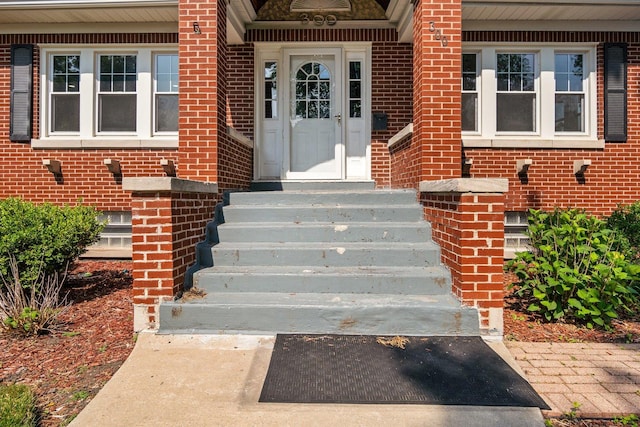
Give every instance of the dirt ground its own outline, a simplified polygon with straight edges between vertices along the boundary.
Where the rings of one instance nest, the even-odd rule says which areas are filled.
[[[133,331],[133,322],[131,261],[97,261],[85,260],[79,262],[71,273],[65,287],[73,304],[61,319],[64,323],[60,331],[36,337],[25,338],[11,335],[0,335],[0,382],[8,383],[18,382],[31,385],[37,392],[42,426],[62,426],[68,424],[97,393],[123,363],[133,349],[136,337]],[[589,329],[568,324],[548,324],[535,319],[521,309],[513,299],[508,299],[505,314],[505,340],[557,342],[640,342],[640,318],[626,319],[614,323],[614,330],[610,332]],[[625,424],[611,420],[581,420],[556,419],[547,421],[557,427],[594,426],[598,427],[621,426]]]

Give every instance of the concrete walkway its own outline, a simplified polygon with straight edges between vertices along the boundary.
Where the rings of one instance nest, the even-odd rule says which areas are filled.
[[[610,418],[632,414],[640,414],[640,344],[551,343],[504,342],[506,346],[522,369],[530,383],[552,409],[547,415],[559,416],[575,409],[574,402],[578,408],[576,412],[579,416],[587,418]]]
[[[158,335],[150,333],[141,333],[131,355],[114,376],[70,425],[95,427],[174,426],[417,426],[442,427],[456,426],[475,427],[535,427],[544,426],[542,413],[536,408],[476,407],[416,405],[279,404],[259,403],[258,399],[267,370],[274,341],[273,336]],[[514,362],[505,346],[499,342],[489,343],[507,362]]]

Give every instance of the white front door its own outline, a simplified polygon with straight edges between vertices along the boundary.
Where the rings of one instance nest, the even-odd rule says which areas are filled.
[[[342,144],[342,101],[341,50],[334,48],[313,50],[287,49],[285,53],[285,60],[289,69],[289,77],[288,98],[286,103],[288,124],[285,129],[285,136],[288,148],[285,152],[285,162],[288,166],[285,171],[285,179],[342,179],[344,175],[344,148]]]
[[[370,44],[347,43],[342,46],[283,45],[265,43],[256,45],[256,89],[255,178],[259,180],[317,180],[321,179],[340,180],[353,180],[370,179],[370,118],[371,108],[369,66]]]

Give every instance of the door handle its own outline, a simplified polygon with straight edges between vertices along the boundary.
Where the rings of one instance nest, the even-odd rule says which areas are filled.
[[[336,118],[338,122],[339,126],[341,123],[341,114],[338,114],[334,115],[334,118]]]

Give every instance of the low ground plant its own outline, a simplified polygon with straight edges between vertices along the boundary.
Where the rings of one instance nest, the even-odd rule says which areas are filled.
[[[36,399],[35,394],[27,385],[13,384],[6,385],[0,384],[0,427],[29,427],[37,425],[37,420]]]
[[[538,313],[548,321],[574,321],[586,324],[590,328],[597,326],[606,328],[623,310],[628,310],[637,303],[637,291],[640,280],[640,265],[633,263],[625,253],[625,240],[614,230],[607,227],[606,222],[579,209],[556,209],[552,212],[530,210],[527,234],[530,239],[531,251],[518,253],[515,259],[507,264],[507,268],[515,273],[517,280],[513,285],[530,312]]]
[[[21,281],[20,273],[15,258],[10,256],[11,277],[2,276],[2,284],[0,290],[0,329],[20,333],[26,335],[34,335],[53,330],[57,325],[57,319],[69,306],[66,297],[61,295],[64,278],[60,279],[57,274],[47,276],[40,274],[37,282],[29,286],[24,286]]]
[[[640,201],[639,201],[629,205],[620,205],[607,219],[607,226],[612,229],[618,231],[629,243],[630,248],[633,252],[634,257],[640,258]]]

